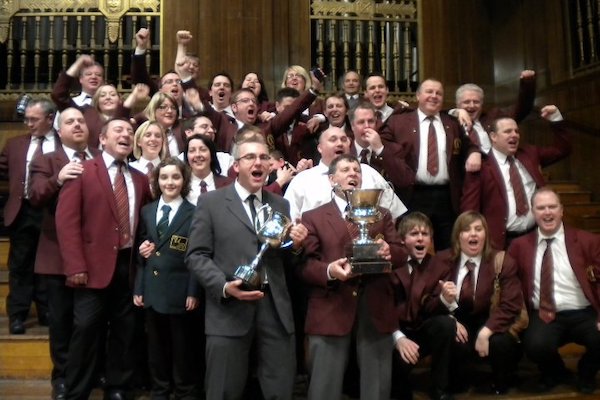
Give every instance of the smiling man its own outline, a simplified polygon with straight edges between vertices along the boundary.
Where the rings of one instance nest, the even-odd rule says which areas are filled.
[[[596,386],[596,375],[600,368],[600,299],[599,295],[600,267],[600,236],[563,225],[563,207],[557,193],[548,188],[540,188],[533,194],[531,205],[538,228],[524,237],[516,239],[509,247],[509,253],[517,263],[524,296],[529,313],[529,325],[524,334],[523,344],[526,355],[537,364],[542,376],[538,390],[546,391],[559,384],[569,382],[571,373],[566,367],[557,349],[565,343],[575,342],[587,348],[577,365],[577,388],[581,393],[592,394]]]
[[[566,157],[571,151],[570,135],[557,107],[550,105],[542,108],[540,116],[548,121],[555,141],[550,147],[541,147],[530,145],[520,146],[520,130],[514,119],[502,118],[495,121],[490,134],[492,148],[483,163],[480,172],[466,173],[461,204],[461,211],[473,210],[480,212],[486,217],[490,228],[490,237],[494,246],[499,249],[506,248],[512,239],[524,235],[533,229],[535,222],[529,203],[536,188],[543,186],[545,181],[541,169]]]
[[[124,399],[133,374],[133,364],[134,316],[129,273],[133,256],[132,251],[140,207],[150,199],[149,185],[146,175],[128,166],[126,160],[133,147],[133,128],[127,120],[113,119],[104,125],[100,138],[104,150],[99,157],[84,162],[80,177],[65,182],[60,194],[56,214],[56,227],[67,285],[75,288],[73,331],[67,362],[66,386],[68,399],[88,398],[94,384],[93,380],[102,328],[108,319],[109,329],[106,357],[109,368],[106,378],[105,399],[116,400]]]

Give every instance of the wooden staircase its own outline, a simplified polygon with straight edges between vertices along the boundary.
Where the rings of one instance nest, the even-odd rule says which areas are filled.
[[[562,203],[564,207],[564,220],[566,224],[600,234],[600,203],[592,200],[593,196],[592,192],[581,187],[578,183],[569,181],[552,181],[548,184],[560,195]]]

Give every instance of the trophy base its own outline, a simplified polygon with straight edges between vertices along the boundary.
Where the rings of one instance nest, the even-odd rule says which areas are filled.
[[[391,272],[392,268],[391,262],[379,259],[380,260],[356,260],[350,259],[351,270],[353,274],[374,274],[387,273]]]
[[[234,279],[242,280],[243,284],[239,288],[243,290],[248,291],[260,290],[261,286],[261,278],[259,273],[255,269],[248,265],[242,265],[237,268],[234,274]]]

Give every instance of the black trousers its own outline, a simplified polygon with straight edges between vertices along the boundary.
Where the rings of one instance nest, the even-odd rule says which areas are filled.
[[[7,297],[7,310],[10,320],[19,319],[23,321],[27,319],[32,301],[36,303],[38,315],[42,315],[48,312],[46,291],[42,279],[34,273],[34,267],[38,241],[40,234],[40,226],[42,218],[42,210],[34,208],[24,199],[18,216],[9,228],[10,249],[8,258],[9,280],[9,293]]]
[[[597,326],[597,315],[591,306],[582,310],[578,310],[557,312],[555,320],[548,324],[540,319],[536,310],[529,315],[530,320],[529,325],[524,334],[523,341],[524,349],[528,357],[537,364],[543,377],[550,380],[562,377],[566,369],[558,350],[560,346],[572,342],[582,345],[586,348],[586,352],[578,362],[578,375],[582,380],[592,381],[600,368],[600,332]]]
[[[196,348],[199,343],[194,336],[193,324],[195,315],[191,313],[175,314],[162,314],[149,307],[145,311],[148,342],[148,359],[152,382],[152,398],[168,400],[171,392],[175,399],[195,399],[199,397],[200,367],[202,360],[197,357],[199,353]]]
[[[65,286],[65,275],[42,275],[47,287],[49,318],[49,329],[50,355],[53,363],[52,378],[52,384],[64,383],[66,376],[66,368],[70,339],[71,339],[73,324],[73,289],[69,287]]]
[[[408,207],[410,211],[419,211],[428,216],[432,223],[434,230],[434,244],[436,252],[450,247],[450,241],[452,229],[457,216],[452,206],[450,189],[449,185],[415,185],[413,191],[409,206]]]
[[[99,346],[106,345],[106,390],[128,390],[134,370],[133,344],[135,327],[135,320],[133,310],[133,297],[129,282],[129,272],[130,250],[121,250],[119,254],[115,271],[111,283],[105,289],[96,289],[78,288],[74,290],[74,324],[67,364],[66,382],[68,391],[67,398],[81,400],[88,398],[93,387],[99,350]],[[108,331],[105,344],[103,333],[108,322]]]
[[[489,354],[484,360],[490,363],[492,371],[492,377],[493,383],[497,386],[507,386],[510,382],[510,378],[516,371],[518,362],[521,357],[521,348],[519,342],[508,332],[492,334],[489,339]],[[487,315],[478,318],[458,320],[464,325],[467,330],[469,339],[467,343],[460,343],[455,341],[452,350],[452,371],[451,376],[453,382],[461,382],[467,386],[474,382],[469,382],[469,377],[473,377],[468,372],[469,365],[474,363],[481,358],[475,350],[475,344],[479,330],[482,328],[487,319]]]
[[[432,356],[431,370],[430,391],[447,391],[448,385],[448,376],[450,365],[450,355],[452,345],[455,341],[456,329],[456,324],[454,319],[446,315],[432,317],[427,319],[416,329],[407,329],[402,331],[408,338],[419,345],[420,360],[429,355]],[[392,393],[396,396],[402,398],[408,398],[401,394],[407,394],[412,390],[409,377],[410,372],[414,366],[405,362],[402,359],[398,351],[394,350],[393,367],[394,370],[392,388]]]

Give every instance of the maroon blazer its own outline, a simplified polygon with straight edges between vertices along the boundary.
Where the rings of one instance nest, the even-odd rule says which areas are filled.
[[[4,224],[8,227],[14,222],[19,213],[24,196],[26,173],[26,164],[27,154],[31,140],[31,134],[26,134],[8,139],[3,150],[0,154],[0,176],[4,180],[8,179],[9,183],[9,196],[4,207]],[[55,133],[55,146],[60,146],[60,138]]]
[[[351,332],[356,318],[358,297],[353,295],[359,284],[364,285],[364,295],[367,299],[374,326],[380,333],[390,333],[398,328],[398,322],[395,316],[394,296],[390,274],[381,274],[367,275],[344,282],[327,280],[327,266],[330,262],[346,256],[346,246],[350,244],[351,240],[346,223],[334,201],[302,214],[302,220],[308,231],[308,235],[304,242],[305,255],[308,261],[299,269],[300,276],[310,287],[305,329],[306,334],[342,336]],[[405,264],[406,256],[388,210],[382,209],[384,216],[382,220],[371,225],[369,230],[372,238],[381,233],[390,246],[393,268]]]
[[[77,82],[76,78],[70,76],[63,70],[59,75],[57,80],[54,84],[51,97],[60,112],[70,107],[78,109],[82,112],[89,130],[88,144],[90,148],[99,148],[99,138],[101,130],[105,122],[105,120],[95,108],[88,105],[80,106],[75,103],[70,96],[70,88]],[[121,102],[116,113],[116,118],[124,118],[128,119],[130,117],[131,109],[124,107]]]
[[[67,181],[60,192],[56,215],[56,223],[57,235],[64,264],[64,271],[66,276],[87,272],[88,276],[87,288],[100,289],[108,286],[114,274],[119,247],[119,232],[118,213],[110,179],[102,157],[83,162],[84,171],[80,178]],[[146,175],[130,167],[130,170],[135,189],[135,217],[132,235],[136,233],[140,209],[151,197],[148,181]]]
[[[400,191],[405,190],[414,184],[415,174],[404,158],[401,155],[395,154],[392,146],[384,146],[383,150],[379,155],[371,154],[369,165],[382,175],[387,180],[392,183],[395,191]],[[358,158],[360,159],[360,156],[357,151],[354,140],[352,142],[350,152]]]
[[[35,272],[41,274],[53,274],[60,275],[64,274],[63,263],[56,233],[55,215],[60,187],[57,182],[59,172],[69,161],[63,147],[59,146],[56,151],[45,154],[32,161],[30,167],[30,183],[29,196],[31,204],[37,207],[45,207],[41,227],[41,231],[37,249],[37,255],[35,265]],[[90,151],[94,157],[101,153],[98,149],[89,147]]]
[[[159,82],[158,82],[150,77],[146,64],[146,56],[133,54],[131,64],[131,80],[133,84],[142,83],[148,85],[150,90],[149,96],[152,97],[155,93],[159,91]],[[211,99],[210,95],[207,89],[197,86],[195,80],[190,80],[184,83],[182,81],[182,87],[183,91],[192,88],[198,89],[201,99],[208,101]],[[183,107],[185,114],[188,107]],[[189,114],[182,117],[187,118]]]
[[[280,135],[279,137],[275,138],[275,148],[283,153],[284,159],[294,166],[303,158],[312,158],[317,150],[316,149],[317,142],[315,138],[308,129],[304,123],[298,123],[293,127],[291,142],[288,144],[284,138],[285,134]]]
[[[406,264],[401,268],[394,269],[391,276],[396,298],[395,298],[397,317],[400,323],[400,329],[410,328],[415,329],[429,316],[425,309],[422,305],[425,300],[433,296],[433,294],[443,276],[444,270],[432,268],[431,263],[432,257],[428,253],[419,266],[414,269],[411,275]]]
[[[518,123],[525,119],[531,111],[534,104],[536,88],[536,81],[535,77],[524,78],[520,79],[519,92],[516,104],[508,108],[493,108],[482,112],[479,118],[479,120],[482,126],[488,133],[492,131],[492,125],[495,120],[502,117],[508,117],[513,119]]]
[[[600,236],[581,230],[564,226],[566,248],[569,261],[584,294],[598,315],[598,322],[600,322]],[[533,294],[534,271],[538,234],[536,230],[511,242],[508,252],[516,262],[522,286],[522,291],[529,310],[534,311],[532,302]]]
[[[466,173],[461,202],[461,211],[474,210],[480,212],[486,217],[489,228],[489,235],[495,248],[506,248],[506,224],[508,217],[508,200],[504,180],[497,161],[492,151],[483,160],[480,172]],[[518,149],[516,157],[535,181],[537,187],[544,186],[545,182],[541,169],[562,159],[569,155],[571,151],[571,136],[566,127],[565,121],[551,124],[554,135],[554,144],[548,147],[539,147],[531,145],[526,145]]]
[[[383,125],[379,132],[385,147],[389,146],[397,157],[404,157],[407,164],[412,170],[412,183],[405,191],[400,190],[401,199],[409,205],[418,166],[420,144],[419,125],[417,110],[406,111],[402,108],[401,112],[392,114]],[[471,153],[479,150],[464,133],[457,120],[445,114],[439,114],[446,134],[446,155],[450,186],[452,205],[457,214],[460,208],[460,200],[462,189],[466,158]]]
[[[520,313],[523,305],[523,300],[520,281],[517,275],[517,268],[513,259],[506,253],[501,272],[499,276],[501,289],[501,294],[498,307],[490,315],[490,308],[495,276],[494,262],[497,251],[493,251],[488,260],[482,260],[477,279],[473,310],[472,314],[476,320],[486,319],[485,326],[495,333],[501,333],[507,331]],[[452,251],[448,249],[437,253],[433,258],[430,268],[434,270],[443,271],[441,280],[457,282],[458,273],[460,268],[457,262],[452,259]],[[433,297],[426,303],[425,308],[432,312],[436,309],[443,313],[447,313],[449,309],[440,301],[440,287],[437,286]]]

